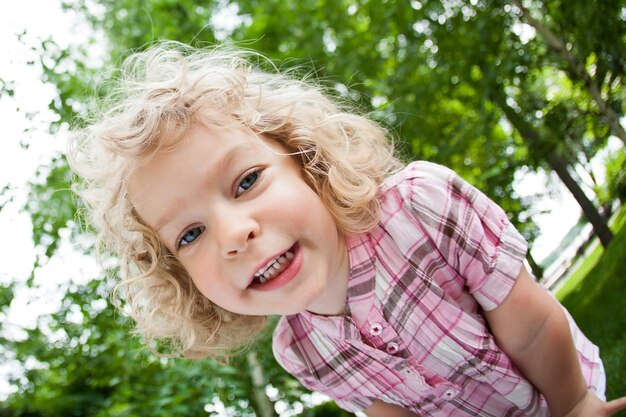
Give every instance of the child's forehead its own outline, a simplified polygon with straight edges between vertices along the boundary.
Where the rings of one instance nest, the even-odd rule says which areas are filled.
[[[132,194],[133,184],[151,182],[150,178],[174,169],[180,169],[180,160],[191,161],[195,164],[200,163],[214,172],[222,172],[237,160],[251,160],[267,151],[277,154],[285,155],[290,154],[288,149],[283,144],[267,135],[256,132],[253,128],[230,116],[217,113],[211,113],[202,119],[196,119],[186,127],[158,138],[159,143],[152,151],[131,161],[124,189]],[[201,161],[194,158],[198,156],[202,156]]]
[[[286,154],[286,148],[274,139],[258,133],[249,127],[241,123],[221,123],[217,124],[199,123],[194,123],[178,135],[164,139],[159,149],[137,164],[134,173],[145,170],[146,166],[158,167],[173,163],[177,163],[179,159],[190,159],[198,155],[205,155],[204,163],[224,168],[237,157],[252,157],[262,151],[268,151],[279,154]]]
[[[187,126],[181,127],[174,129],[163,129],[160,135],[155,139],[156,144],[153,148],[151,152],[147,152],[144,156],[139,158],[137,166],[142,166],[156,158],[175,152],[184,146],[195,146],[187,144],[191,136],[202,136],[206,138],[210,138],[214,136],[220,136],[220,133],[226,131],[246,131],[253,135],[257,135],[244,124],[230,116],[218,114],[211,114],[196,118]],[[223,146],[227,146],[229,141],[225,140],[214,144],[216,150]],[[250,143],[254,139],[251,136]]]
[[[267,150],[284,154],[286,150],[285,145],[269,135],[257,132],[255,129],[240,121],[232,120],[221,123],[210,123],[200,122],[192,124],[178,142],[174,144],[173,149],[188,142],[194,142],[186,146],[195,147],[201,147],[205,145],[204,141],[211,141],[211,151],[217,154],[226,153],[232,153],[236,151],[248,153],[248,150],[261,148]]]

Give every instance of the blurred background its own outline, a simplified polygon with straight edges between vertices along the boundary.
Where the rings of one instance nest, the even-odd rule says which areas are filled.
[[[0,416],[350,416],[316,393],[310,393],[280,369],[272,357],[268,329],[257,345],[228,364],[154,357],[131,332],[132,324],[109,304],[110,282],[103,277],[115,269],[115,262],[106,263],[106,271],[94,261],[94,240],[77,215],[79,204],[70,191],[71,177],[64,155],[67,136],[106,91],[105,82],[128,54],[157,40],[170,39],[200,46],[229,41],[262,52],[282,68],[317,79],[332,92],[389,128],[406,160],[425,159],[450,166],[502,206],[532,246],[527,261],[536,277],[567,306],[587,335],[600,346],[608,377],[608,398],[626,394],[626,240],[624,203],[626,189],[623,75],[626,55],[626,4],[621,0],[588,1],[386,0],[143,0],[26,0],[16,4],[4,0],[0,23],[0,117],[3,133],[0,142]]]

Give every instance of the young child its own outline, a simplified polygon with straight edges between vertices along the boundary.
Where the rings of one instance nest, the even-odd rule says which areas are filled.
[[[362,410],[369,416],[608,416],[626,406],[625,400],[604,403],[604,372],[597,348],[582,335],[570,317],[548,293],[534,283],[523,265],[527,246],[499,207],[449,169],[423,161],[401,167],[381,126],[338,105],[313,84],[253,66],[259,55],[219,48],[209,51],[164,42],[126,59],[119,81],[102,113],[74,139],[69,155],[73,168],[84,179],[81,191],[103,240],[121,259],[121,291],[131,315],[150,344],[169,342],[171,348],[188,358],[223,357],[253,339],[268,315],[283,315],[274,334],[274,354],[282,366],[310,389],[325,393],[348,411]]]

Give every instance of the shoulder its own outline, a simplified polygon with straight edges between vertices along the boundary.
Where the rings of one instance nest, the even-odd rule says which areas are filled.
[[[413,184],[417,185],[430,183],[435,184],[447,184],[452,178],[456,177],[456,173],[452,170],[442,165],[426,161],[415,161],[408,164],[402,169],[397,172],[386,179],[382,187],[383,192],[396,187],[402,187]]]
[[[409,163],[405,168],[388,178],[381,188],[380,200],[383,211],[397,210],[402,206],[407,207],[415,215],[424,216],[433,220],[450,217],[462,219],[470,213],[477,213],[481,218],[492,217],[501,221],[506,221],[507,217],[499,206],[478,189],[464,179],[450,168],[434,163],[423,161]]]
[[[307,374],[307,352],[310,348],[311,343],[308,337],[311,331],[306,325],[306,322],[297,315],[284,316],[280,319],[274,331],[272,342],[273,354],[278,363],[288,372],[293,375],[301,378],[303,374]]]
[[[293,353],[294,342],[295,338],[291,327],[289,323],[289,316],[282,316],[280,319],[274,331],[272,341],[272,345],[274,356],[281,366],[286,370],[291,373],[292,364],[298,363],[299,362]]]
[[[437,207],[450,198],[460,197],[471,192],[472,187],[458,176],[456,172],[445,166],[425,161],[417,161],[409,164],[386,180],[381,188],[380,200],[383,204],[390,199],[401,200],[412,205],[422,205],[428,207]]]
[[[417,161],[411,163],[387,179],[381,188],[379,196],[380,222],[385,228],[397,222],[439,223],[442,217],[446,216],[452,205],[451,202],[465,199],[464,194],[468,193],[466,183],[454,171],[444,166],[424,161]]]
[[[321,384],[318,375],[322,369],[328,366],[324,358],[315,345],[309,336],[313,330],[307,326],[307,321],[303,319],[300,315],[296,314],[297,315],[285,316],[281,318],[274,332],[272,343],[274,357],[283,369],[300,381],[302,385],[310,390],[315,391],[325,392],[325,386]]]

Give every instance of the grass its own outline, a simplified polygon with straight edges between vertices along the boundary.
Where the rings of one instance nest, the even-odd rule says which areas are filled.
[[[556,292],[556,296],[559,300],[563,300],[569,293],[580,285],[587,275],[600,259],[604,251],[596,238],[596,242],[592,244],[593,249],[567,279],[567,280]],[[623,206],[621,210],[615,218],[611,226],[614,231],[619,231],[626,222],[626,206]]]
[[[595,249],[585,260],[556,295],[570,312],[587,337],[599,346],[607,375],[607,398],[611,399],[626,395],[626,303],[624,297],[626,293],[626,227],[622,227],[626,221],[626,210],[622,210],[612,227],[617,231],[614,239],[604,252],[601,247]],[[626,412],[621,412],[617,416],[626,417]]]
[[[556,291],[556,297],[560,300],[564,299],[573,291],[580,286],[584,279],[597,263],[600,259],[604,251],[602,246],[598,243],[595,243],[593,249],[584,260],[570,276],[566,278],[568,280]]]

